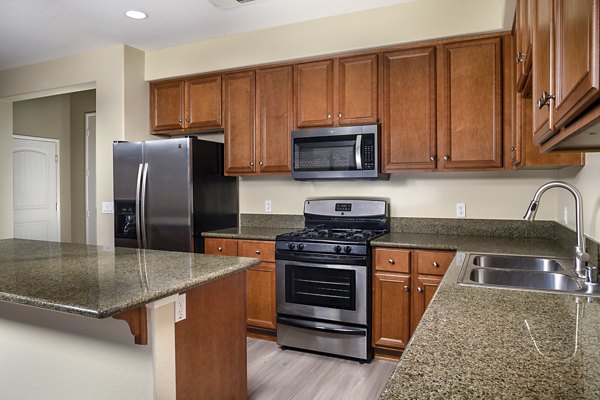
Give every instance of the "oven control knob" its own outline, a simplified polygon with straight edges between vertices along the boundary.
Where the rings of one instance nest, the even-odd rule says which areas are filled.
[[[340,245],[336,245],[334,248],[334,250],[336,253],[340,253],[342,249]]]
[[[351,252],[352,251],[352,247],[350,246],[346,246],[344,249],[345,253],[347,253],[347,254]]]
[[[298,250],[303,250],[304,246],[304,245],[303,243],[299,243],[298,246]]]
[[[293,250],[295,247],[295,243],[291,242],[288,244],[288,248],[291,250]]]

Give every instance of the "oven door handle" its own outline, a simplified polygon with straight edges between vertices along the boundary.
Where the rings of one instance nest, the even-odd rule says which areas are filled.
[[[320,325],[318,322],[310,321],[302,321],[285,317],[279,316],[277,318],[277,323],[296,327],[301,328],[323,332],[338,334],[358,336],[366,336],[366,328],[354,328],[350,327],[342,328],[331,328]]]

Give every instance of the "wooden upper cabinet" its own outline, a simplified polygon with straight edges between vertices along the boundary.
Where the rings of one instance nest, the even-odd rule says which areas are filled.
[[[378,57],[376,53],[371,55],[343,58],[339,59],[339,105],[337,117],[339,125],[368,124],[373,124],[378,122]]]
[[[439,161],[438,168],[445,170],[462,169],[499,169],[503,167],[502,148],[503,139],[502,100],[502,54],[501,37],[458,42],[441,46],[441,56],[439,61],[441,74],[438,84],[439,99],[438,108],[438,137]]]
[[[295,65],[296,85],[296,115],[298,127],[334,126],[334,60],[319,61]]]
[[[257,70],[256,81],[257,141],[256,146],[259,157],[259,173],[283,173],[291,171],[291,146],[290,133],[293,128],[294,119],[293,98],[293,66],[284,66],[272,68]]]
[[[531,23],[530,18],[530,0],[517,0],[516,11],[516,21],[515,25],[516,43],[515,42],[516,48],[515,61],[517,64],[517,71],[516,88],[519,93],[523,90],[530,75],[532,63]]]
[[[560,127],[564,125],[574,116],[588,106],[600,96],[600,41],[599,36],[600,20],[599,0],[555,0],[554,5],[554,51],[553,55],[554,61],[554,107],[552,111],[553,115],[551,119],[555,127]],[[534,95],[538,94],[534,90]]]
[[[166,82],[152,82],[150,85],[150,127],[153,132],[165,132],[183,129],[184,125],[183,121],[184,95],[184,81],[168,81]]]
[[[232,175],[255,172],[255,71],[236,73],[223,75],[224,115],[225,170],[225,175]]]
[[[416,49],[383,53],[383,86],[382,135],[382,170],[389,173],[394,171],[415,169],[422,170],[434,170],[436,166],[436,158],[437,154],[436,145],[437,130],[436,99],[436,59],[434,46]]]
[[[218,128],[222,127],[221,116],[222,118],[221,101],[221,76],[202,77],[186,80],[185,85],[186,110],[185,123],[185,128],[196,129]]]
[[[532,11],[531,15],[532,19],[532,41],[533,45],[532,76],[532,99],[533,97],[532,111],[533,140],[535,144],[539,144],[546,140],[553,132],[552,123],[550,119],[549,105],[543,105],[545,100],[553,91],[550,85],[551,69],[551,54],[552,48],[551,44],[552,30],[552,0],[531,0]]]

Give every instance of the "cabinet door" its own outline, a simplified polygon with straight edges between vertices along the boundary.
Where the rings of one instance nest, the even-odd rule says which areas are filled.
[[[159,82],[150,84],[150,124],[152,132],[157,132],[178,130],[184,128],[183,119],[184,87],[184,81],[171,81],[169,82]]]
[[[329,126],[334,126],[334,120],[333,116],[334,108],[334,64],[333,60],[320,61],[296,65],[295,69],[296,83],[296,119],[298,127]]]
[[[442,278],[433,276],[422,276],[417,276],[413,290],[411,317],[411,335],[415,330],[431,300],[436,292],[441,282]]]
[[[222,127],[221,116],[221,76],[214,76],[210,77],[204,77],[187,80],[186,83],[186,128],[194,129],[218,128]]]
[[[257,71],[257,95],[256,99],[257,117],[257,148],[259,152],[259,172],[264,173],[291,172],[291,148],[290,133],[293,128],[293,66],[287,66],[283,67],[271,68]]]
[[[338,119],[339,125],[345,125],[378,123],[378,59],[377,54],[370,55],[345,58],[339,59],[339,100]]]
[[[224,111],[224,135],[225,157],[225,175],[247,174],[255,172],[255,71],[250,71],[225,75],[223,77]]]
[[[259,266],[250,268],[246,271],[247,285],[247,326],[270,329],[276,329],[276,285],[275,264],[271,263],[261,263]]]
[[[554,59],[555,97],[553,115],[553,123],[555,128],[559,128],[575,116],[592,102],[599,97],[600,75],[600,56],[599,52],[600,42],[599,38],[600,20],[599,0],[556,0],[554,3],[555,7],[554,22]]]
[[[516,87],[518,92],[520,92],[524,89],[526,82],[531,70],[531,65],[532,57],[531,52],[532,48],[531,39],[530,9],[529,0],[518,0],[516,8],[516,21],[515,25],[516,43],[516,49],[515,60],[517,64],[517,74]]]
[[[542,105],[544,95],[550,95],[553,91],[550,85],[551,67],[551,59],[552,15],[552,0],[532,0],[532,40],[533,46],[532,75],[532,94],[533,102],[532,106],[533,140],[535,144],[540,144],[553,134],[551,116],[549,110],[549,105]]]
[[[373,345],[383,347],[395,349],[403,349],[409,340],[410,328],[409,324],[410,318],[410,276],[398,274],[374,273],[373,328]]]
[[[502,131],[503,127],[502,112],[502,53],[501,38],[492,38],[454,43],[442,46],[441,77],[438,83],[438,90],[441,94],[441,105],[438,113],[440,133],[438,137],[441,158],[438,165],[442,169],[448,170],[459,169],[498,169],[502,167]]]
[[[228,256],[237,256],[237,240],[231,239],[209,238],[205,238],[205,254],[221,255]]]
[[[436,80],[435,47],[424,48],[384,53],[383,58],[383,101],[382,124],[382,168],[384,172],[391,172],[410,169],[429,170],[434,170],[436,166]]]

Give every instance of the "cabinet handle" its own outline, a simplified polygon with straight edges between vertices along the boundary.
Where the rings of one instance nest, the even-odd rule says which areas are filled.
[[[328,114],[327,117],[329,119],[333,118],[332,117],[332,114]]]
[[[511,149],[512,152],[515,152],[517,148],[518,147],[512,146]]]
[[[261,252],[260,250],[256,250],[255,252],[258,256],[259,254],[260,256]]]
[[[450,156],[448,155],[444,155],[443,159],[446,161],[450,160]]]
[[[182,121],[182,119],[179,119],[178,122],[181,123]]]
[[[220,252],[222,252],[223,248],[222,247],[218,247],[217,251],[218,250]]]
[[[394,265],[395,263],[396,262],[392,259],[390,259],[388,260],[389,264]]]
[[[342,114],[340,111],[338,114],[339,119],[340,118],[342,118]]]
[[[254,162],[250,162],[250,166],[254,166]]]
[[[409,291],[409,287],[408,286],[404,286],[404,290],[407,291]]]
[[[260,160],[259,165],[262,166],[263,164],[262,160],[261,162]]]
[[[539,110],[540,110],[545,106],[549,106],[550,104],[550,100],[555,99],[555,95],[552,95],[545,91],[544,91],[539,99],[537,100],[536,105]]]
[[[432,265],[434,269],[435,267],[436,269],[439,268],[439,264],[438,263],[434,261]]]
[[[435,161],[437,157],[432,155],[431,157],[430,155],[430,160],[433,161]]]
[[[421,287],[419,287],[417,288],[418,292],[421,292],[422,294],[423,290]]]
[[[186,122],[190,123],[188,122],[190,122],[190,118],[186,118]]]
[[[525,57],[526,57],[526,53],[518,52],[517,52],[515,61],[517,65],[518,64],[524,61]]]

